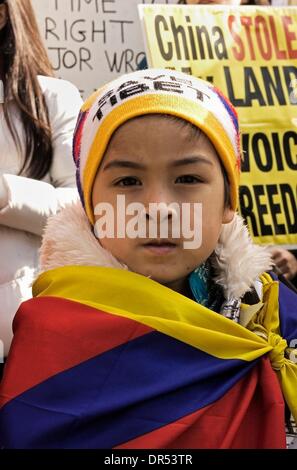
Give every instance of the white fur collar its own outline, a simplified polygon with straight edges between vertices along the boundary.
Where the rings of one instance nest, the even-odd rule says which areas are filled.
[[[56,215],[50,218],[46,227],[40,252],[40,260],[41,270],[44,271],[67,265],[93,265],[123,269],[129,269],[104,249],[100,245],[92,232],[88,221],[80,202],[67,206]],[[238,298],[251,289],[260,274],[270,269],[272,264],[269,251],[265,248],[253,244],[241,217],[237,214],[231,223],[223,225],[219,241],[211,260],[216,272],[215,281],[223,287],[226,299]]]

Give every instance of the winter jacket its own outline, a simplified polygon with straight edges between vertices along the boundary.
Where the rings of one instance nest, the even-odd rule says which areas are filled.
[[[78,114],[82,101],[78,91],[75,86],[66,81],[40,75],[39,80],[48,108],[50,123],[52,128],[53,160],[50,170],[46,176],[40,181],[18,175],[22,166],[22,159],[15,145],[4,119],[3,110],[3,87],[0,87],[0,117],[1,121],[0,132],[0,190],[2,185],[0,201],[0,339],[4,344],[4,352],[6,357],[10,345],[12,334],[12,320],[20,303],[31,296],[31,284],[37,272],[38,266],[38,252],[41,242],[41,235],[48,216],[56,213],[64,204],[77,198],[77,192],[75,188],[75,170],[72,158],[72,136]],[[23,129],[16,106],[12,100],[9,103],[9,112],[14,120],[20,140],[24,143]]]

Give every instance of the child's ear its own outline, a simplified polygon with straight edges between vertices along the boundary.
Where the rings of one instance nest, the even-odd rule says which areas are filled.
[[[0,7],[0,30],[2,30],[5,26],[7,22],[8,18],[7,7],[5,4],[1,4]]]
[[[235,212],[235,210],[234,210],[229,207],[225,207],[223,215],[222,223],[225,224],[229,223],[233,220]]]

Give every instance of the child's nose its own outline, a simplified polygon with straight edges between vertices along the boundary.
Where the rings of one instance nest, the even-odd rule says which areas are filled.
[[[159,211],[160,217],[160,222],[161,222],[165,220],[172,220],[175,215],[176,215],[176,211],[172,208],[167,205],[164,204],[164,207]],[[154,212],[148,208],[146,210],[145,216],[147,221],[151,220],[155,218],[155,212]]]
[[[154,219],[156,213],[159,213],[159,221],[171,220],[178,216],[179,208],[177,208],[177,202],[173,200],[172,196],[169,191],[167,191],[163,188],[160,187],[154,191],[155,192],[151,191],[146,195],[144,204],[145,208],[145,212],[146,220]]]

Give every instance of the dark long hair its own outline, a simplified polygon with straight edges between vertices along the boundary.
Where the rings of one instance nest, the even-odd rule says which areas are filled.
[[[0,53],[2,57],[5,96],[13,98],[19,109],[25,135],[25,152],[20,173],[32,178],[39,179],[43,178],[49,170],[52,162],[53,151],[52,144],[52,135],[47,106],[39,84],[37,75],[53,76],[53,70],[46,51],[43,45],[32,6],[30,0],[7,0],[1,3],[5,3],[7,8],[8,20],[0,35]],[[20,138],[17,134],[15,126],[8,109],[8,99],[4,103],[4,116],[14,141],[18,149],[22,148]]]

